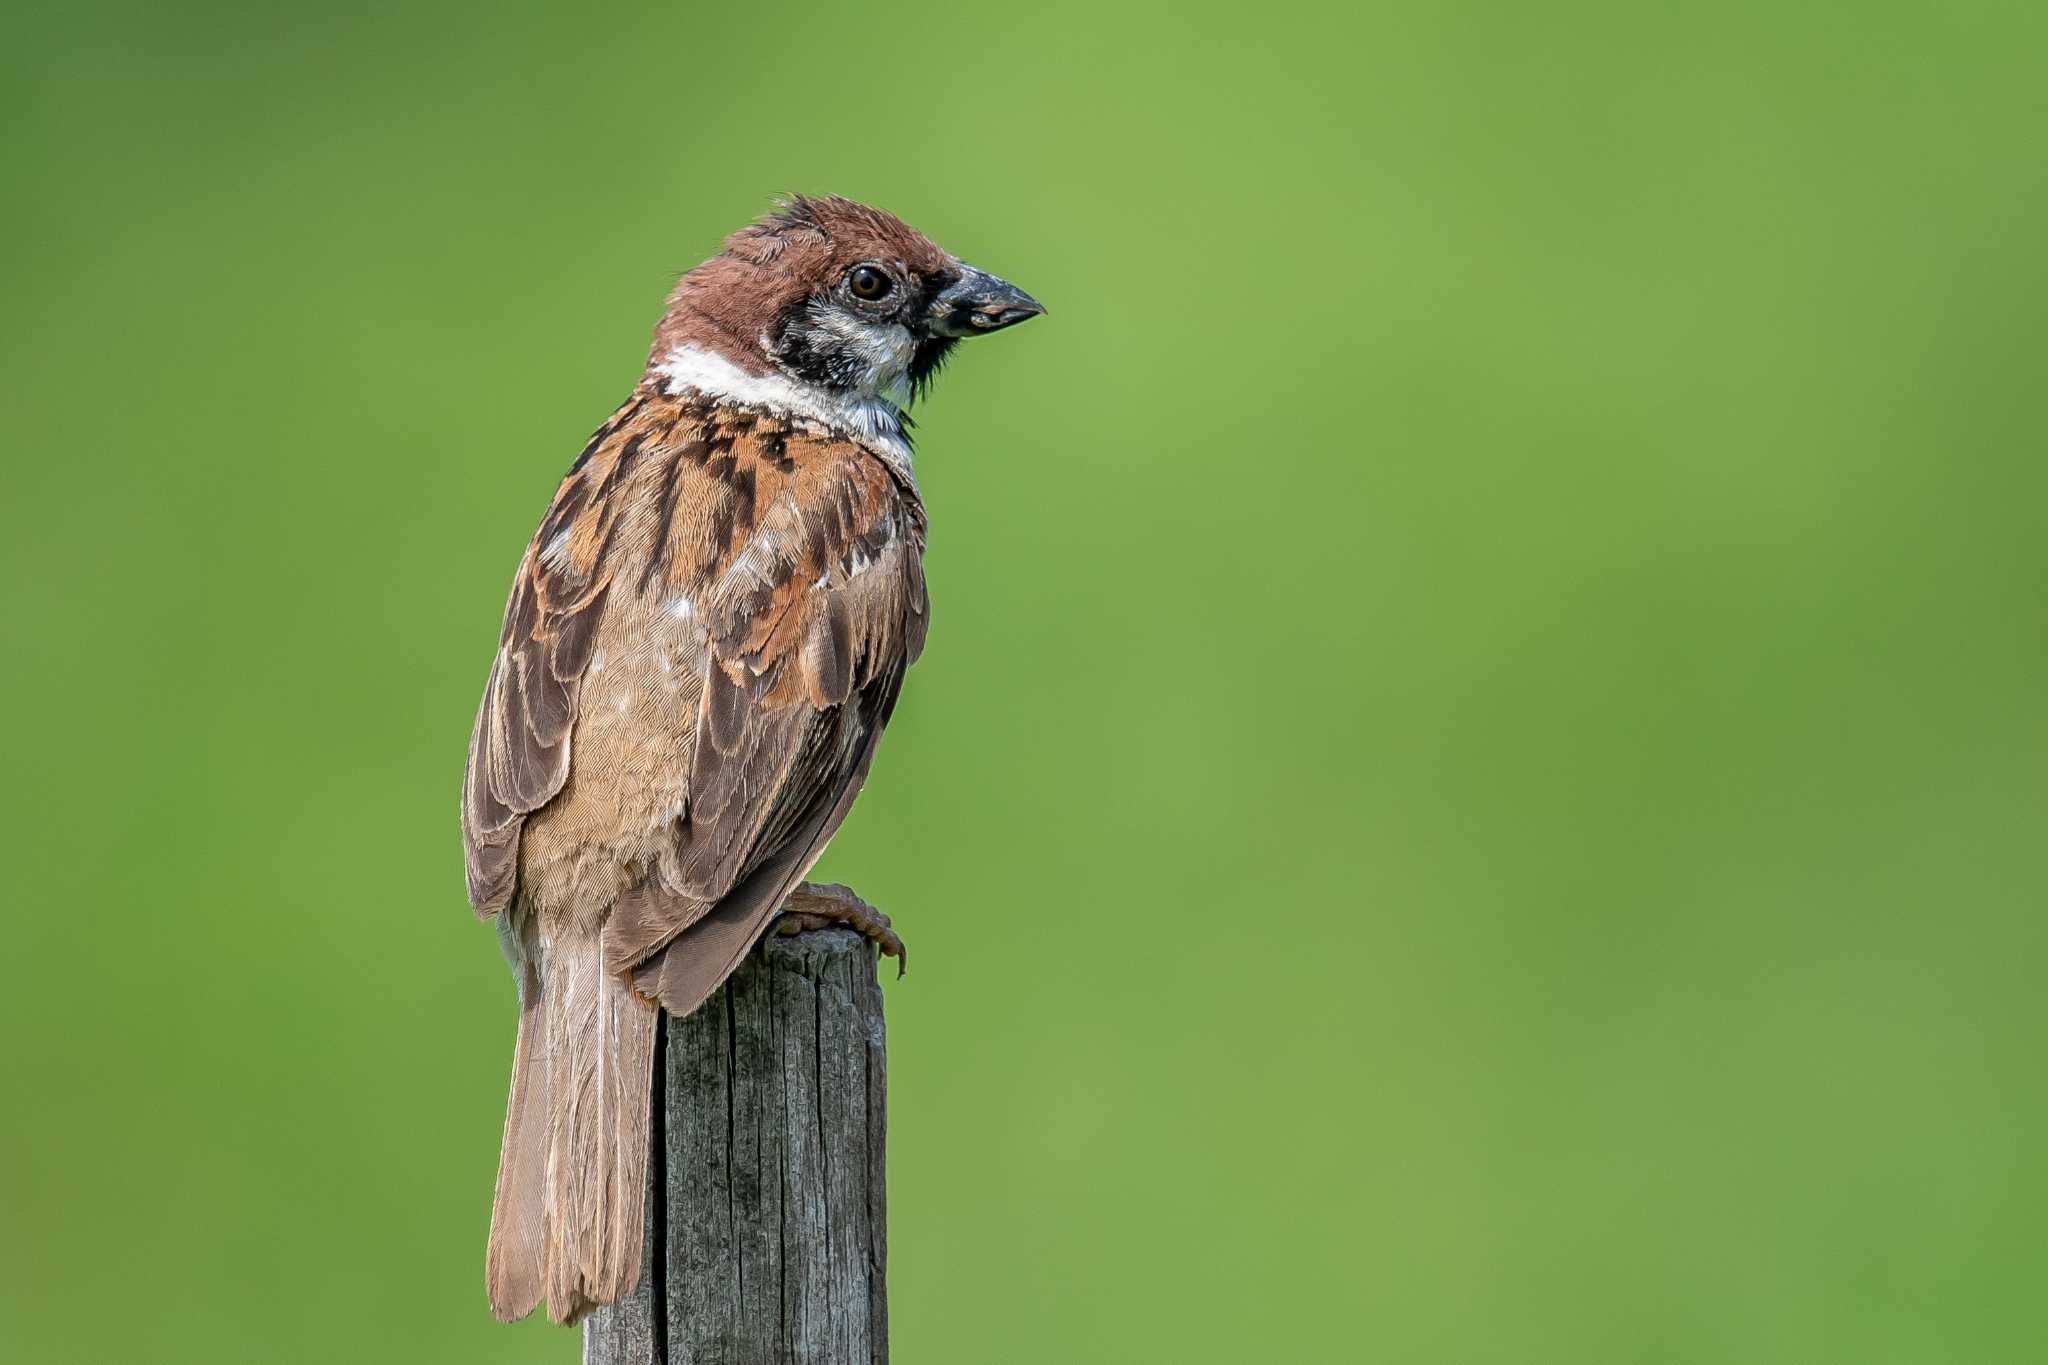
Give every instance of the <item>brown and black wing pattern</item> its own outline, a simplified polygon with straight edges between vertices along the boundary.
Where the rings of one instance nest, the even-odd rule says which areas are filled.
[[[716,986],[824,847],[857,793],[908,666],[922,649],[928,612],[922,569],[924,515],[909,477],[856,442],[743,408],[645,392],[603,428],[566,479],[521,566],[472,743],[463,807],[471,896],[481,914],[503,908],[516,890],[521,823],[561,792],[570,775],[579,683],[606,612],[610,639],[629,621],[691,620],[700,631],[687,664],[701,693],[692,734],[666,737],[687,777],[684,801],[655,854],[605,920],[605,965],[673,1009],[688,1009]],[[577,791],[609,776],[576,768]],[[591,830],[594,841],[628,832]]]
[[[618,452],[645,441],[652,423],[649,396],[640,395],[619,410],[592,438],[566,477],[519,567],[507,605],[499,643],[473,729],[464,777],[462,807],[466,876],[470,901],[480,917],[495,914],[510,902],[516,885],[519,836],[524,820],[561,790],[568,776],[579,683],[587,667],[613,574],[601,550],[619,521]],[[615,458],[607,463],[611,479],[592,479],[592,456],[610,446]],[[570,553],[543,553],[551,543]]]
[[[606,925],[606,960],[612,970],[635,968],[635,986],[678,1013],[692,1009],[724,978],[835,832],[861,785],[909,664],[922,648],[928,611],[921,565],[924,525],[914,490],[882,462],[850,442],[767,426],[734,441],[731,470],[717,476],[745,488],[757,513],[751,536],[734,538],[697,582],[696,610],[707,636],[702,699],[692,748],[686,812],[653,875]]]
[[[696,913],[663,924],[651,950],[634,950],[624,935],[614,933],[628,922],[616,917],[607,927],[607,962],[628,954],[638,957],[632,968],[634,988],[675,1014],[686,1015],[706,1000],[765,931],[775,911],[804,876],[843,821],[865,779],[875,749],[901,687],[900,665],[865,693],[818,719],[812,749],[832,760],[799,764],[796,778],[784,786],[785,800],[777,806],[782,816],[733,886],[714,904],[642,893],[657,904],[692,906]]]
[[[918,529],[907,525],[897,487],[878,461],[823,461],[814,478],[795,481],[766,509],[754,538],[716,579],[702,606],[710,655],[689,783],[690,803],[673,890],[693,897],[714,898],[783,839],[820,785],[832,786],[855,767],[865,732],[856,722],[863,700],[915,654],[925,610],[917,553]]]

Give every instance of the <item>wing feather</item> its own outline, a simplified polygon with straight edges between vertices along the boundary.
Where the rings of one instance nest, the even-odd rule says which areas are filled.
[[[687,773],[683,798],[644,873],[612,906],[604,934],[608,969],[641,968],[635,984],[672,1005],[722,977],[823,849],[857,793],[908,666],[922,647],[928,614],[922,566],[924,512],[909,478],[859,444],[754,412],[643,393],[601,429],[566,477],[521,564],[472,738],[463,809],[471,901],[486,916],[509,903],[517,887],[523,821],[562,792],[573,762],[578,700],[609,605],[637,604],[604,631],[615,644],[627,620],[653,620],[678,604],[703,633],[695,729],[674,746]],[[700,921],[724,927],[710,937],[685,932]]]
[[[911,570],[923,551],[924,517],[914,494],[881,461],[849,442],[795,432],[765,442],[736,442],[737,467],[722,477],[743,480],[756,523],[705,576],[708,586],[699,599],[706,629],[706,666],[684,818],[675,826],[673,847],[627,913],[607,926],[607,960],[615,970],[642,962],[715,908],[724,923],[764,896],[771,911],[794,882],[763,871],[830,839],[857,789],[900,682],[911,620],[926,613],[921,575]],[[790,863],[798,879],[818,854],[812,851]]]
[[[574,541],[600,542],[618,520],[619,508],[595,490],[614,483],[627,446],[636,446],[640,433],[625,435],[625,428],[647,417],[644,395],[620,410],[598,433],[565,477],[519,567],[508,600],[499,641],[471,737],[462,801],[467,885],[473,908],[486,918],[509,903],[516,885],[519,836],[525,819],[559,793],[569,775],[577,693],[589,661],[610,586],[610,573],[597,553],[578,554]]]

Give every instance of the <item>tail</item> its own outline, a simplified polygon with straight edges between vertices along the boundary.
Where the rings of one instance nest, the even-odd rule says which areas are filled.
[[[487,1256],[487,1285],[494,1314],[507,1322],[524,1316],[546,1295],[550,1319],[573,1324],[594,1308],[618,1301],[633,1289],[640,1271],[657,1009],[603,967],[600,939],[594,935],[550,942],[544,977],[530,955],[521,968],[521,1010]]]

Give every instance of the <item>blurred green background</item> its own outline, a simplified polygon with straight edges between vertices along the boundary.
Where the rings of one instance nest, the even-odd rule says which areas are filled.
[[[562,469],[637,376],[664,289],[779,191],[840,192],[876,201],[1047,301],[1051,317],[963,352],[920,417],[936,626],[865,797],[823,867],[899,917],[918,970],[892,982],[892,1300],[898,1361],[1920,1362],[2042,1359],[2048,1348],[2043,1000],[2048,514],[2043,434],[2048,17],[2025,5],[1392,3],[1352,6],[192,6],[17,7],[0,32],[7,639],[0,1077],[0,1356],[19,1361],[572,1361],[569,1333],[489,1319],[479,1273],[514,1017],[511,981],[462,897],[455,789],[509,574]]]

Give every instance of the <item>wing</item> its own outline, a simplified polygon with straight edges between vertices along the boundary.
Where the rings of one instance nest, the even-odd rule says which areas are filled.
[[[671,921],[657,922],[667,936],[632,965],[634,987],[676,1015],[688,1015],[711,995],[765,930],[775,912],[817,859],[856,798],[900,687],[900,670],[842,710],[838,721],[849,741],[850,766],[835,782],[821,783],[792,823],[789,837],[764,846],[769,853],[754,863],[738,883],[715,904],[688,918],[678,932]],[[674,905],[644,888],[620,904]],[[614,947],[614,931],[624,920],[616,911],[605,932],[608,962]]]
[[[704,476],[724,486],[731,497],[677,500],[712,507],[708,527],[679,526],[672,556],[695,552],[706,569],[671,583],[671,592],[694,590],[685,608],[705,631],[705,664],[683,816],[650,876],[615,908],[605,930],[607,965],[615,970],[635,969],[635,985],[676,1012],[687,1012],[723,978],[820,853],[852,804],[898,695],[904,670],[922,649],[928,612],[921,562],[925,523],[913,486],[884,462],[850,442],[743,418],[728,447],[703,462]],[[750,534],[719,533],[720,509],[756,512]]]
[[[603,550],[621,520],[623,476],[660,420],[651,394],[641,394],[623,407],[594,435],[564,479],[517,571],[505,613],[499,644],[473,728],[464,777],[462,807],[466,876],[471,904],[485,918],[509,904],[516,883],[519,836],[526,818],[558,794],[568,777],[577,698],[611,586],[613,568]]]
[[[653,852],[605,921],[606,964],[673,1008],[716,985],[822,850],[856,795],[909,664],[922,649],[928,610],[922,570],[924,516],[909,476],[860,445],[748,410],[649,393],[603,427],[566,479],[521,565],[471,745],[463,808],[471,899],[483,915],[509,904],[518,880],[521,827],[569,783],[579,700],[594,647],[620,659],[643,623],[664,622],[684,639],[695,722],[686,734],[622,736],[616,727],[649,723],[614,697],[581,742],[588,753],[668,753],[683,796]],[[592,776],[583,776],[571,808],[597,810]],[[597,757],[613,785],[632,780]],[[619,667],[607,664],[606,689],[620,687]]]

